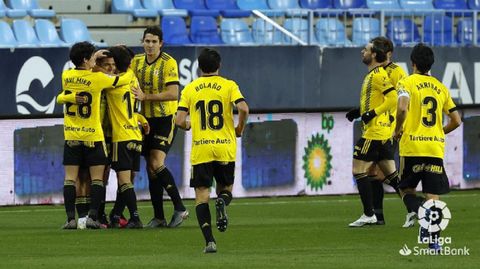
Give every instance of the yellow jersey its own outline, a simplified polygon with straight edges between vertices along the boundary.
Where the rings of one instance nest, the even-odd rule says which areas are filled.
[[[173,84],[179,84],[178,66],[176,60],[168,54],[161,51],[159,57],[152,63],[147,62],[145,54],[136,55],[132,61],[131,67],[139,81],[140,88],[147,94],[157,94],[166,90],[166,86]],[[141,113],[148,118],[169,116],[175,114],[177,109],[178,101],[174,100],[175,101],[142,101],[142,109]]]
[[[93,72],[89,70],[72,69],[62,72],[62,91],[57,97],[57,102],[65,104],[64,111],[64,132],[65,140],[69,140],[88,141],[92,142],[99,141],[104,141],[104,136],[101,124],[100,106],[101,100],[101,93],[103,89],[113,87],[117,85],[126,85],[134,76],[133,72],[128,72],[121,76],[110,76],[100,72]],[[77,93],[81,96],[85,97],[86,103],[77,105],[75,101],[75,97]]]
[[[142,141],[142,136],[140,128],[138,124],[135,108],[136,100],[134,95],[131,90],[133,86],[138,87],[138,82],[136,78],[132,77],[131,83],[111,89],[106,89],[106,94],[108,105],[108,113],[112,129],[112,142],[118,142],[134,140],[137,141]]]
[[[392,134],[389,112],[393,106],[396,106],[396,101],[387,107],[382,106],[386,100],[386,95],[395,93],[394,89],[386,72],[383,67],[379,66],[371,70],[366,76],[363,81],[360,99],[360,113],[363,114],[374,109],[377,114],[368,124],[363,124],[363,130],[362,137],[366,139],[377,140],[385,140],[391,138]],[[380,111],[377,110],[381,107]],[[390,95],[389,98],[393,98]]]
[[[399,82],[397,89],[399,96],[409,96],[409,102],[408,113],[404,124],[403,133],[399,145],[399,149],[400,156],[434,157],[443,159],[444,155],[445,137],[443,129],[443,113],[448,114],[456,110],[456,106],[451,97],[448,89],[434,77],[428,75],[412,74]]]
[[[197,79],[188,84],[182,91],[178,109],[189,112],[190,116],[192,135],[192,147],[190,160],[192,165],[217,161],[231,162],[235,161],[236,153],[236,139],[234,123],[233,110],[234,104],[244,100],[238,86],[234,81],[226,79],[220,76],[205,76]]]
[[[385,71],[386,71],[389,78],[390,78],[391,84],[395,87],[396,87],[398,82],[402,79],[407,76],[406,72],[401,67],[396,64],[392,62],[391,62],[384,66]],[[395,131],[396,119],[395,121],[397,107],[393,105],[393,108],[389,110],[389,115],[392,120],[391,125],[391,132],[393,135],[394,129]]]

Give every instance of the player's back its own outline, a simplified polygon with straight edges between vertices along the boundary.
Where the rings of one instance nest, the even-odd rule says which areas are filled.
[[[448,90],[444,85],[435,78],[431,76],[418,74],[413,74],[399,82],[398,87],[398,91],[400,96],[404,93],[408,94],[410,100],[407,117],[404,124],[403,134],[400,143],[400,156],[421,156],[443,158],[444,154],[445,135],[443,129],[443,112],[447,113],[455,107]]]
[[[234,125],[233,110],[234,102],[243,98],[235,82],[224,78],[220,76],[208,76],[198,78],[185,87],[182,93],[181,105],[187,103],[190,114],[192,134],[192,151],[191,158],[192,164],[203,163],[213,161],[234,161],[236,150],[236,139]]]

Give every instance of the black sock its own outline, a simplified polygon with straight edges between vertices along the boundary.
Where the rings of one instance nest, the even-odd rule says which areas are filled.
[[[126,204],[130,214],[130,218],[134,220],[139,220],[139,216],[137,208],[136,194],[135,193],[133,184],[129,183],[120,186],[121,195]]]
[[[406,206],[409,213],[412,212],[418,213],[418,210],[421,204],[421,201],[423,201],[423,199],[420,200],[415,194],[405,194],[402,200]]]
[[[100,204],[103,194],[104,185],[103,180],[99,179],[92,179],[91,188],[91,201],[89,213],[89,217],[96,221],[98,217],[98,212]]]
[[[208,203],[202,203],[196,206],[196,213],[199,226],[202,231],[204,237],[206,242],[207,245],[208,243],[209,242],[215,242],[215,240],[213,236],[211,224],[211,216]]]
[[[383,209],[383,204],[384,194],[383,183],[380,181],[375,179],[371,181],[372,189],[372,194],[374,210],[377,220],[383,221],[384,220]]]
[[[396,171],[391,174],[385,177],[384,181],[382,182],[392,187],[398,195],[400,195],[399,191],[398,186],[400,180],[399,178],[398,171]]]
[[[77,211],[78,217],[81,218],[86,217],[88,214],[89,206],[88,208],[87,201],[87,197],[83,196],[82,196],[75,198],[75,204]]]
[[[155,171],[156,178],[160,181],[163,187],[167,192],[171,199],[174,206],[174,209],[178,211],[185,211],[186,209],[182,202],[179,192],[176,186],[176,184],[172,175],[166,166],[161,167]]]
[[[161,220],[165,219],[163,207],[163,188],[161,184],[159,178],[158,180],[156,176],[150,176],[149,174],[149,189],[151,198],[151,202],[154,210],[154,217],[160,220]]]
[[[226,190],[222,190],[218,195],[218,198],[222,198],[225,202],[225,205],[228,206],[232,200],[233,199],[232,194],[230,191]]]
[[[361,173],[363,174],[357,174],[353,176],[356,178],[357,187],[359,192],[363,207],[364,214],[367,216],[371,216],[374,215],[373,201],[372,194],[372,186],[370,180],[370,179],[366,173]]]
[[[120,192],[120,189],[118,189],[116,193],[116,199],[112,210],[113,214],[113,215],[120,216],[123,214],[123,211],[125,207],[125,203]]]
[[[106,187],[104,187],[103,190],[102,196],[99,207],[98,212],[98,216],[100,216],[100,217],[105,215],[105,207],[106,191]]]
[[[63,192],[64,200],[64,204],[68,221],[75,219],[75,208],[76,190],[75,183],[74,181],[65,179],[64,184]]]

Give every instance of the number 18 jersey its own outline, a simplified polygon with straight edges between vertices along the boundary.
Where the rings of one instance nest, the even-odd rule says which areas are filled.
[[[443,113],[449,114],[457,109],[447,88],[435,78],[431,76],[418,74],[412,74],[398,82],[397,87],[398,96],[408,96],[410,100],[407,117],[404,126],[403,134],[399,144],[400,150],[399,149],[400,156],[434,157],[444,159],[445,135],[443,129]]]
[[[233,106],[244,99],[237,85],[234,81],[218,76],[204,76],[193,81],[182,90],[178,110],[189,111],[191,124],[192,136],[191,165],[193,165],[215,161],[231,162],[235,161],[236,151],[236,139],[233,114]]]

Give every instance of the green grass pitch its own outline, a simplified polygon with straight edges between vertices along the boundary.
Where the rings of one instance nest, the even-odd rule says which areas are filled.
[[[24,206],[0,208],[0,268],[196,268],[249,268],[433,268],[477,268],[480,261],[480,190],[470,191],[457,191],[442,197],[452,213],[452,218],[447,229],[441,234],[452,238],[451,248],[469,248],[469,256],[401,256],[398,251],[406,244],[411,250],[417,245],[417,227],[409,229],[401,228],[405,214],[403,204],[394,194],[386,195],[385,205],[386,225],[361,228],[347,228],[348,223],[361,216],[361,206],[358,195],[241,199],[235,199],[228,208],[230,224],[226,233],[214,232],[217,241],[218,253],[212,254],[201,253],[205,242],[197,225],[193,201],[186,201],[191,217],[178,229],[110,230],[81,230],[67,231],[59,229],[65,219],[63,206]],[[152,215],[152,210],[148,201],[139,204],[142,219],[146,224]],[[170,216],[172,209],[170,201],[166,201],[166,215]],[[214,208],[211,202],[211,210],[214,217]]]

